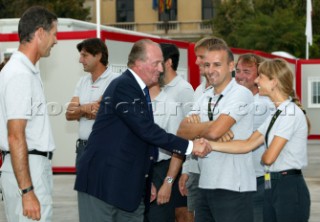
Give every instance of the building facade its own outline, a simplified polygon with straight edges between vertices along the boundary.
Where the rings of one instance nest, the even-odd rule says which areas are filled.
[[[147,33],[173,39],[191,41],[195,41],[204,36],[212,33],[212,29],[210,21],[213,17],[215,11],[214,2],[220,2],[213,0],[100,0],[100,12],[101,16],[100,20],[102,25],[112,26],[129,30]],[[96,22],[96,0],[85,0],[85,6],[91,7],[91,22]]]

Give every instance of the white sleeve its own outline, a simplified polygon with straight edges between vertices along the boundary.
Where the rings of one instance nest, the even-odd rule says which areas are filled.
[[[11,78],[8,82],[6,86],[5,95],[5,102],[7,114],[7,119],[31,119],[32,115],[33,115],[32,110],[33,105],[37,106],[36,101],[32,101],[32,80],[30,79],[28,74],[24,74],[20,75],[16,75]]]

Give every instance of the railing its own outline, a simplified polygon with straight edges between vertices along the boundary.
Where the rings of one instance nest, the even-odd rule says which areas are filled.
[[[197,35],[202,36],[200,35],[210,34],[212,31],[212,27],[210,21],[189,21],[185,22],[177,21],[170,21],[166,22],[160,21],[162,22],[148,23],[138,23],[130,22],[124,23],[106,24],[106,25],[124,29],[134,31],[144,32],[146,33],[160,35],[185,34],[193,35]]]

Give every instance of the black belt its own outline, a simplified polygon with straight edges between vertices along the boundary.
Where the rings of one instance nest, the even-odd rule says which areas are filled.
[[[76,143],[77,148],[79,145],[86,146],[88,142],[88,140],[86,140],[78,139]]]
[[[302,175],[302,171],[301,170],[293,169],[292,170],[288,170],[277,172],[270,172],[271,178],[272,179],[280,179],[286,176],[291,175]]]
[[[46,157],[50,160],[52,159],[53,153],[54,152],[45,152],[36,150],[35,150],[28,151],[28,154],[33,155],[40,155]],[[11,153],[9,152],[11,151],[2,151],[3,156],[4,156]]]

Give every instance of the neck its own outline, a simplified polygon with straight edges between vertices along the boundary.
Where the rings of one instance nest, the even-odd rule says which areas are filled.
[[[18,50],[19,51],[25,55],[34,65],[39,61],[40,57],[40,56],[37,52],[37,50],[35,44],[29,43],[22,43],[24,44],[20,44]]]
[[[167,84],[171,82],[177,75],[176,71],[175,71],[171,69],[169,70],[168,70],[165,72],[164,83]]]
[[[149,87],[149,91],[151,99],[152,100],[153,100],[160,94],[161,90],[160,86],[158,85],[160,84],[157,84],[153,85]]]
[[[270,95],[269,96],[273,103],[274,103],[275,107],[277,107],[286,100],[288,99],[288,96],[284,95],[277,91],[273,91],[275,92]]]
[[[232,79],[230,75],[230,78],[225,79],[221,84],[214,86],[213,85],[214,89],[214,93],[217,94],[221,94],[222,92],[227,86],[231,81]]]
[[[255,88],[251,89],[252,94],[255,95],[259,93],[258,87],[253,87]]]
[[[95,70],[91,72],[92,80],[94,83],[106,70],[108,68],[103,65],[99,65]]]

